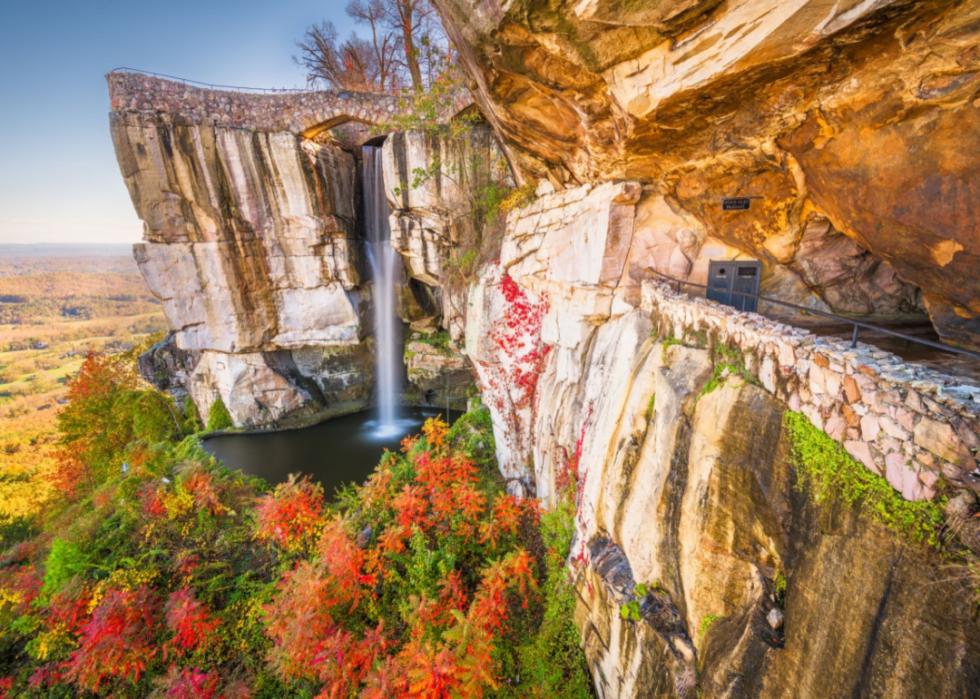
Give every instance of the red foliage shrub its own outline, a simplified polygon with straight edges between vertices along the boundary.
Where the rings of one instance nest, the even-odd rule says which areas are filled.
[[[309,545],[320,523],[324,500],[322,486],[313,483],[308,477],[297,478],[292,474],[288,481],[277,486],[272,494],[261,497],[256,507],[257,522],[256,537],[261,540],[270,541],[285,549],[302,549]]]
[[[89,476],[88,468],[73,450],[65,449],[59,449],[54,453],[58,461],[53,468],[46,473],[45,477],[53,489],[67,499],[71,499],[75,497],[81,484],[87,480]]]
[[[53,596],[50,602],[47,622],[50,628],[61,627],[74,634],[80,633],[84,625],[89,619],[88,607],[91,600],[91,592],[84,587],[71,585]]]
[[[340,599],[343,603],[358,604],[362,595],[362,585],[374,585],[375,577],[364,572],[365,552],[346,534],[342,520],[335,518],[328,521],[324,526],[317,549],[321,561],[327,574],[332,577],[342,593]]]
[[[415,525],[425,530],[431,525],[427,517],[429,506],[425,488],[418,485],[405,485],[392,501],[392,507],[396,513],[396,520],[399,526],[409,529]]]
[[[271,604],[266,607],[266,633],[274,642],[270,655],[271,665],[281,677],[314,679],[316,675],[314,663],[327,640],[337,633],[339,629],[331,614],[333,609],[344,602],[348,595],[346,591],[340,589],[335,580],[327,576],[314,564],[304,561],[285,574],[279,584],[279,592]]]
[[[132,438],[131,425],[120,419],[114,407],[120,395],[136,387],[136,378],[131,366],[118,357],[90,353],[84,361],[77,375],[68,385],[68,404],[57,418],[62,437],[63,448],[58,452],[59,468],[55,470],[52,481],[65,496],[72,496],[83,481],[91,481],[91,473],[119,466],[114,460],[125,448]]]
[[[187,474],[182,481],[183,488],[193,496],[195,505],[199,508],[208,510],[213,515],[223,514],[227,510],[222,503],[213,476],[208,472],[201,470],[194,470]]]
[[[152,483],[145,483],[141,488],[138,495],[142,514],[146,517],[152,519],[159,518],[166,515],[166,508],[164,504],[160,487]]]
[[[167,627],[174,635],[170,642],[171,647],[185,651],[194,650],[207,644],[219,625],[218,620],[213,618],[205,604],[196,599],[192,590],[186,586],[170,593],[165,606],[165,615]]]
[[[163,683],[164,695],[171,699],[213,699],[219,695],[220,676],[214,671],[206,672],[193,668],[186,668],[180,669],[172,665]]]
[[[107,679],[122,678],[138,681],[148,663],[157,653],[154,641],[157,619],[158,602],[152,591],[145,586],[130,590],[109,589],[82,630],[78,649],[73,652],[67,664],[67,677],[83,689],[97,693]]]
[[[43,581],[32,564],[0,569],[0,588],[13,594],[14,613],[19,615],[28,613],[32,602],[36,599],[40,591]]]

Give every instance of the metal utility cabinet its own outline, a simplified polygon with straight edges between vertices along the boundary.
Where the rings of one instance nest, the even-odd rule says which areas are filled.
[[[757,309],[761,270],[761,263],[757,261],[710,261],[709,265],[707,298],[733,307],[743,311],[755,312]]]

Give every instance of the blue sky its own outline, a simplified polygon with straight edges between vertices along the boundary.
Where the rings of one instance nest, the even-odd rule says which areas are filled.
[[[353,28],[343,11],[346,0],[167,0],[161,3],[148,0],[0,0],[0,243],[73,242],[135,242],[142,231],[119,173],[108,129],[108,100],[104,74],[115,67],[128,66],[209,82],[261,87],[301,87],[305,81],[304,71],[292,61],[296,43],[308,25],[330,18],[344,36]]]

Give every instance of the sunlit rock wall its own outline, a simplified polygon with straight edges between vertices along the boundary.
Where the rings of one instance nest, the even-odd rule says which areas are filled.
[[[390,134],[383,145],[384,184],[391,209],[390,223],[392,242],[404,261],[415,312],[402,314],[412,327],[405,353],[407,374],[412,390],[440,405],[463,406],[472,385],[472,370],[462,350],[468,288],[487,251],[495,249],[491,239],[504,220],[502,212],[487,210],[498,203],[512,185],[510,169],[489,126],[467,120],[457,126],[431,132],[419,130]],[[450,341],[434,347],[431,339],[440,335],[447,332]]]
[[[365,403],[370,387],[370,347],[364,342],[363,301],[367,294],[360,270],[360,247],[355,235],[355,159],[339,147],[307,141],[287,132],[259,132],[201,124],[186,124],[165,115],[114,111],[110,122],[120,166],[136,209],[144,223],[144,242],[135,247],[135,257],[151,291],[162,300],[177,350],[195,353],[196,363],[186,386],[204,415],[219,396],[225,402],[236,425],[261,426],[343,405]]]
[[[490,128],[484,124],[464,125],[455,132],[410,131],[392,134],[386,139],[383,152],[384,176],[391,212],[392,241],[403,257],[409,276],[425,286],[434,303],[434,321],[458,340],[462,338],[465,309],[465,290],[470,275],[479,265],[483,239],[493,228],[494,221],[488,221],[488,202],[494,197],[501,198],[512,183],[509,167]],[[498,211],[491,216],[503,218]]]
[[[509,217],[497,261],[483,266],[469,297],[465,344],[492,416],[500,467],[511,488],[553,502],[560,479],[572,468],[580,480],[572,561],[580,597],[578,620],[599,695],[609,697],[685,696],[965,696],[980,677],[980,625],[968,612],[973,592],[968,571],[901,539],[851,508],[814,504],[809,494],[796,491],[781,420],[787,408],[800,411],[909,500],[933,498],[940,484],[976,504],[980,388],[910,365],[882,351],[819,339],[797,329],[675,293],[649,278],[641,262],[654,250],[674,246],[685,219],[672,226],[651,226],[641,184],[627,181],[548,192]],[[640,604],[640,620],[621,619],[620,608],[632,600]],[[647,584],[651,594],[633,598],[633,583]],[[909,632],[926,624],[935,629],[927,639]],[[788,581],[785,595],[774,588],[780,576]],[[916,673],[922,665],[940,668],[936,673]],[[743,368],[721,373],[726,362]]]
[[[940,334],[947,340],[980,347],[980,241],[973,204],[980,198],[980,114],[976,98],[980,83],[980,5],[974,2],[921,1],[695,0],[637,3],[615,0],[502,2],[498,0],[434,0],[476,86],[476,97],[523,180],[546,179],[558,188],[623,179],[637,180],[664,198],[670,211],[654,203],[652,213],[682,218],[685,235],[676,242],[682,253],[696,239],[763,261],[766,290],[785,300],[848,313],[891,315],[925,307]],[[723,211],[721,197],[753,197],[748,211]],[[676,255],[674,270],[688,263]]]

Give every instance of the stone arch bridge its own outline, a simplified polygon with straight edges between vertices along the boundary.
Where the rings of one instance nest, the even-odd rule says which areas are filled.
[[[381,125],[399,113],[402,101],[394,95],[348,91],[306,91],[292,90],[255,92],[241,89],[204,87],[137,71],[117,70],[107,75],[112,112],[159,113],[169,114],[189,123],[204,124],[263,132],[289,132],[310,138],[325,130],[350,122]],[[459,109],[465,108],[470,101],[460,99]]]

